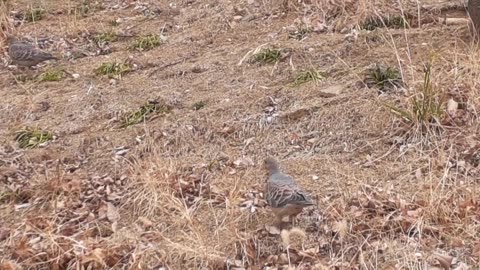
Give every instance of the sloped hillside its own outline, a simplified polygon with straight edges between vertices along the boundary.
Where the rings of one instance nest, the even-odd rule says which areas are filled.
[[[56,55],[60,60],[44,62],[34,69],[23,69],[10,65],[5,41],[2,54],[0,120],[0,269],[411,269],[477,269],[480,265],[480,152],[478,112],[480,108],[478,45],[473,41],[463,1],[332,0],[146,1],[125,0],[7,1],[1,2],[2,37],[12,34]],[[263,162],[268,155],[276,158],[284,168],[318,203],[302,212],[296,223],[281,231],[272,226],[273,216],[263,199],[266,174]]]

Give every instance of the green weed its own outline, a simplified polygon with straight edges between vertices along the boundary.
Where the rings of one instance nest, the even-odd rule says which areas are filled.
[[[123,120],[121,126],[123,128],[140,123],[147,120],[150,116],[151,115],[155,113],[167,113],[171,110],[170,109],[166,104],[162,104],[155,102],[148,102],[140,107],[139,109],[126,115]]]
[[[132,48],[137,50],[144,51],[150,50],[161,45],[162,41],[161,37],[159,35],[149,34],[151,35],[142,36],[137,38],[134,42],[132,46]]]
[[[407,19],[405,17],[399,16],[387,16],[383,17],[371,17],[366,19],[361,25],[361,29],[367,30],[371,31],[376,29],[377,28],[384,28],[384,27],[397,29],[402,28],[409,28],[409,24]]]
[[[433,123],[439,123],[445,114],[445,100],[441,91],[433,86],[431,79],[431,65],[429,62],[424,69],[424,75],[423,84],[414,96],[410,99],[408,109],[403,109],[392,105],[386,104],[390,111],[401,118],[408,123],[421,128],[421,130],[428,130],[428,127]]]
[[[303,71],[298,74],[294,80],[293,85],[296,86],[309,82],[314,82],[316,83],[326,78],[326,74],[317,70],[313,69],[309,70]]]
[[[22,148],[35,148],[49,141],[53,140],[53,133],[48,131],[43,130],[36,128],[26,128],[16,132],[16,135],[15,140],[19,143],[19,147]]]
[[[52,81],[59,81],[63,78],[64,74],[63,71],[59,70],[49,70],[41,74],[37,77],[37,81],[41,82]]]
[[[115,62],[110,62],[106,63],[103,63],[101,66],[94,70],[96,75],[106,75],[110,78],[116,77],[120,77],[124,74],[132,70],[131,66],[127,64]]]
[[[376,64],[374,67],[369,69],[367,73],[366,77],[364,81],[366,85],[370,88],[377,87],[381,92],[385,92],[392,89],[403,86],[403,81],[400,73],[398,69],[391,67]]]
[[[265,64],[269,64],[277,62],[281,57],[281,51],[276,49],[268,48],[264,48],[258,52],[253,55],[253,61],[258,63]]]

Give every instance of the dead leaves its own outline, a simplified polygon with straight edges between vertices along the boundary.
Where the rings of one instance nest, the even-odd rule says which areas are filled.
[[[453,257],[446,255],[439,254],[435,254],[434,256],[438,261],[441,267],[445,270],[449,270],[451,266],[453,259]]]
[[[93,267],[106,267],[105,258],[105,254],[103,249],[97,248],[85,255],[81,257],[81,264],[84,265],[88,265],[92,263],[93,263]]]
[[[24,238],[19,241],[19,242],[14,248],[14,250],[12,256],[15,259],[21,261],[25,260],[31,257],[35,252],[31,247],[28,242],[29,242],[27,238]]]
[[[258,191],[248,191],[244,196],[239,206],[242,211],[248,211],[252,213],[256,212],[258,208],[263,208],[267,206],[266,202],[263,198],[263,193]]]

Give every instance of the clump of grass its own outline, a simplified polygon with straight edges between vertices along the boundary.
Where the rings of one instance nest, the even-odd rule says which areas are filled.
[[[291,31],[288,33],[288,37],[291,39],[301,40],[305,38],[308,34],[312,32],[312,30],[308,28],[302,28],[300,29],[296,29],[298,30]]]
[[[45,14],[45,10],[43,8],[39,7],[30,7],[30,9],[25,13],[25,17],[24,17],[27,22],[33,22],[38,21],[44,18]]]
[[[16,135],[15,140],[19,143],[19,147],[22,148],[35,148],[49,141],[53,140],[53,133],[48,131],[43,130],[38,128],[26,128],[16,132]]]
[[[16,75],[14,78],[14,79],[17,83],[21,82],[19,83],[25,83],[28,79],[29,78],[25,75],[21,74],[22,75]]]
[[[143,105],[137,110],[126,115],[125,116],[122,122],[121,127],[123,128],[140,123],[148,119],[152,114],[157,113],[168,113],[171,109],[165,104],[157,102],[150,101]]]
[[[428,63],[424,69],[424,77],[423,84],[414,96],[410,99],[409,108],[407,109],[402,109],[392,105],[386,105],[390,110],[393,113],[401,118],[408,123],[418,127],[425,132],[432,123],[439,123],[444,115],[445,111],[445,100],[441,91],[433,86],[431,79],[431,63]]]
[[[366,19],[361,25],[361,29],[367,30],[371,31],[376,29],[377,28],[384,28],[384,27],[397,29],[402,28],[408,28],[409,24],[406,18],[401,16],[386,16],[384,17],[371,17]]]
[[[316,83],[326,78],[326,74],[315,69],[310,69],[312,70],[308,70],[300,72],[295,78],[293,84],[294,86],[298,86],[302,84],[310,82],[314,82]]]
[[[96,43],[107,43],[116,41],[117,39],[118,38],[116,33],[112,31],[108,31],[108,32],[99,33],[94,36],[93,39]]]
[[[49,70],[41,74],[37,77],[37,81],[41,82],[52,81],[59,81],[63,78],[64,74],[62,70]]]
[[[73,7],[69,10],[69,14],[73,14],[77,17],[86,17],[89,13],[93,13],[93,11],[103,9],[101,5],[101,2],[97,1],[91,2],[93,1],[87,0],[81,0],[77,5]]]
[[[193,104],[193,109],[195,110],[199,110],[205,107],[206,105],[207,104],[203,101],[200,101]]]
[[[132,68],[129,64],[114,62],[107,62],[109,63],[104,63],[99,67],[95,70],[95,74],[98,75],[106,75],[110,78],[116,77],[120,77],[124,74],[132,70]]]
[[[369,69],[367,73],[366,77],[364,81],[366,85],[370,88],[376,87],[382,92],[384,92],[404,86],[401,75],[398,69],[393,67],[386,66],[375,64],[375,66]]]
[[[150,50],[161,45],[162,41],[161,37],[158,35],[152,34],[151,34],[139,37],[133,42],[132,47],[134,49],[142,51]]]
[[[109,20],[108,23],[110,26],[114,27],[119,25],[119,22],[116,20]]]
[[[255,62],[263,64],[269,64],[274,63],[280,60],[281,56],[281,51],[276,49],[268,48],[264,48],[258,52],[253,55],[253,57],[252,61]]]

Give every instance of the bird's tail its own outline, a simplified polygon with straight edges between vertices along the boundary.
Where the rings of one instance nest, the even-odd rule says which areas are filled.
[[[278,163],[274,158],[270,157],[269,157],[265,159],[265,166],[267,170],[269,175],[271,175],[280,172],[279,164]]]

